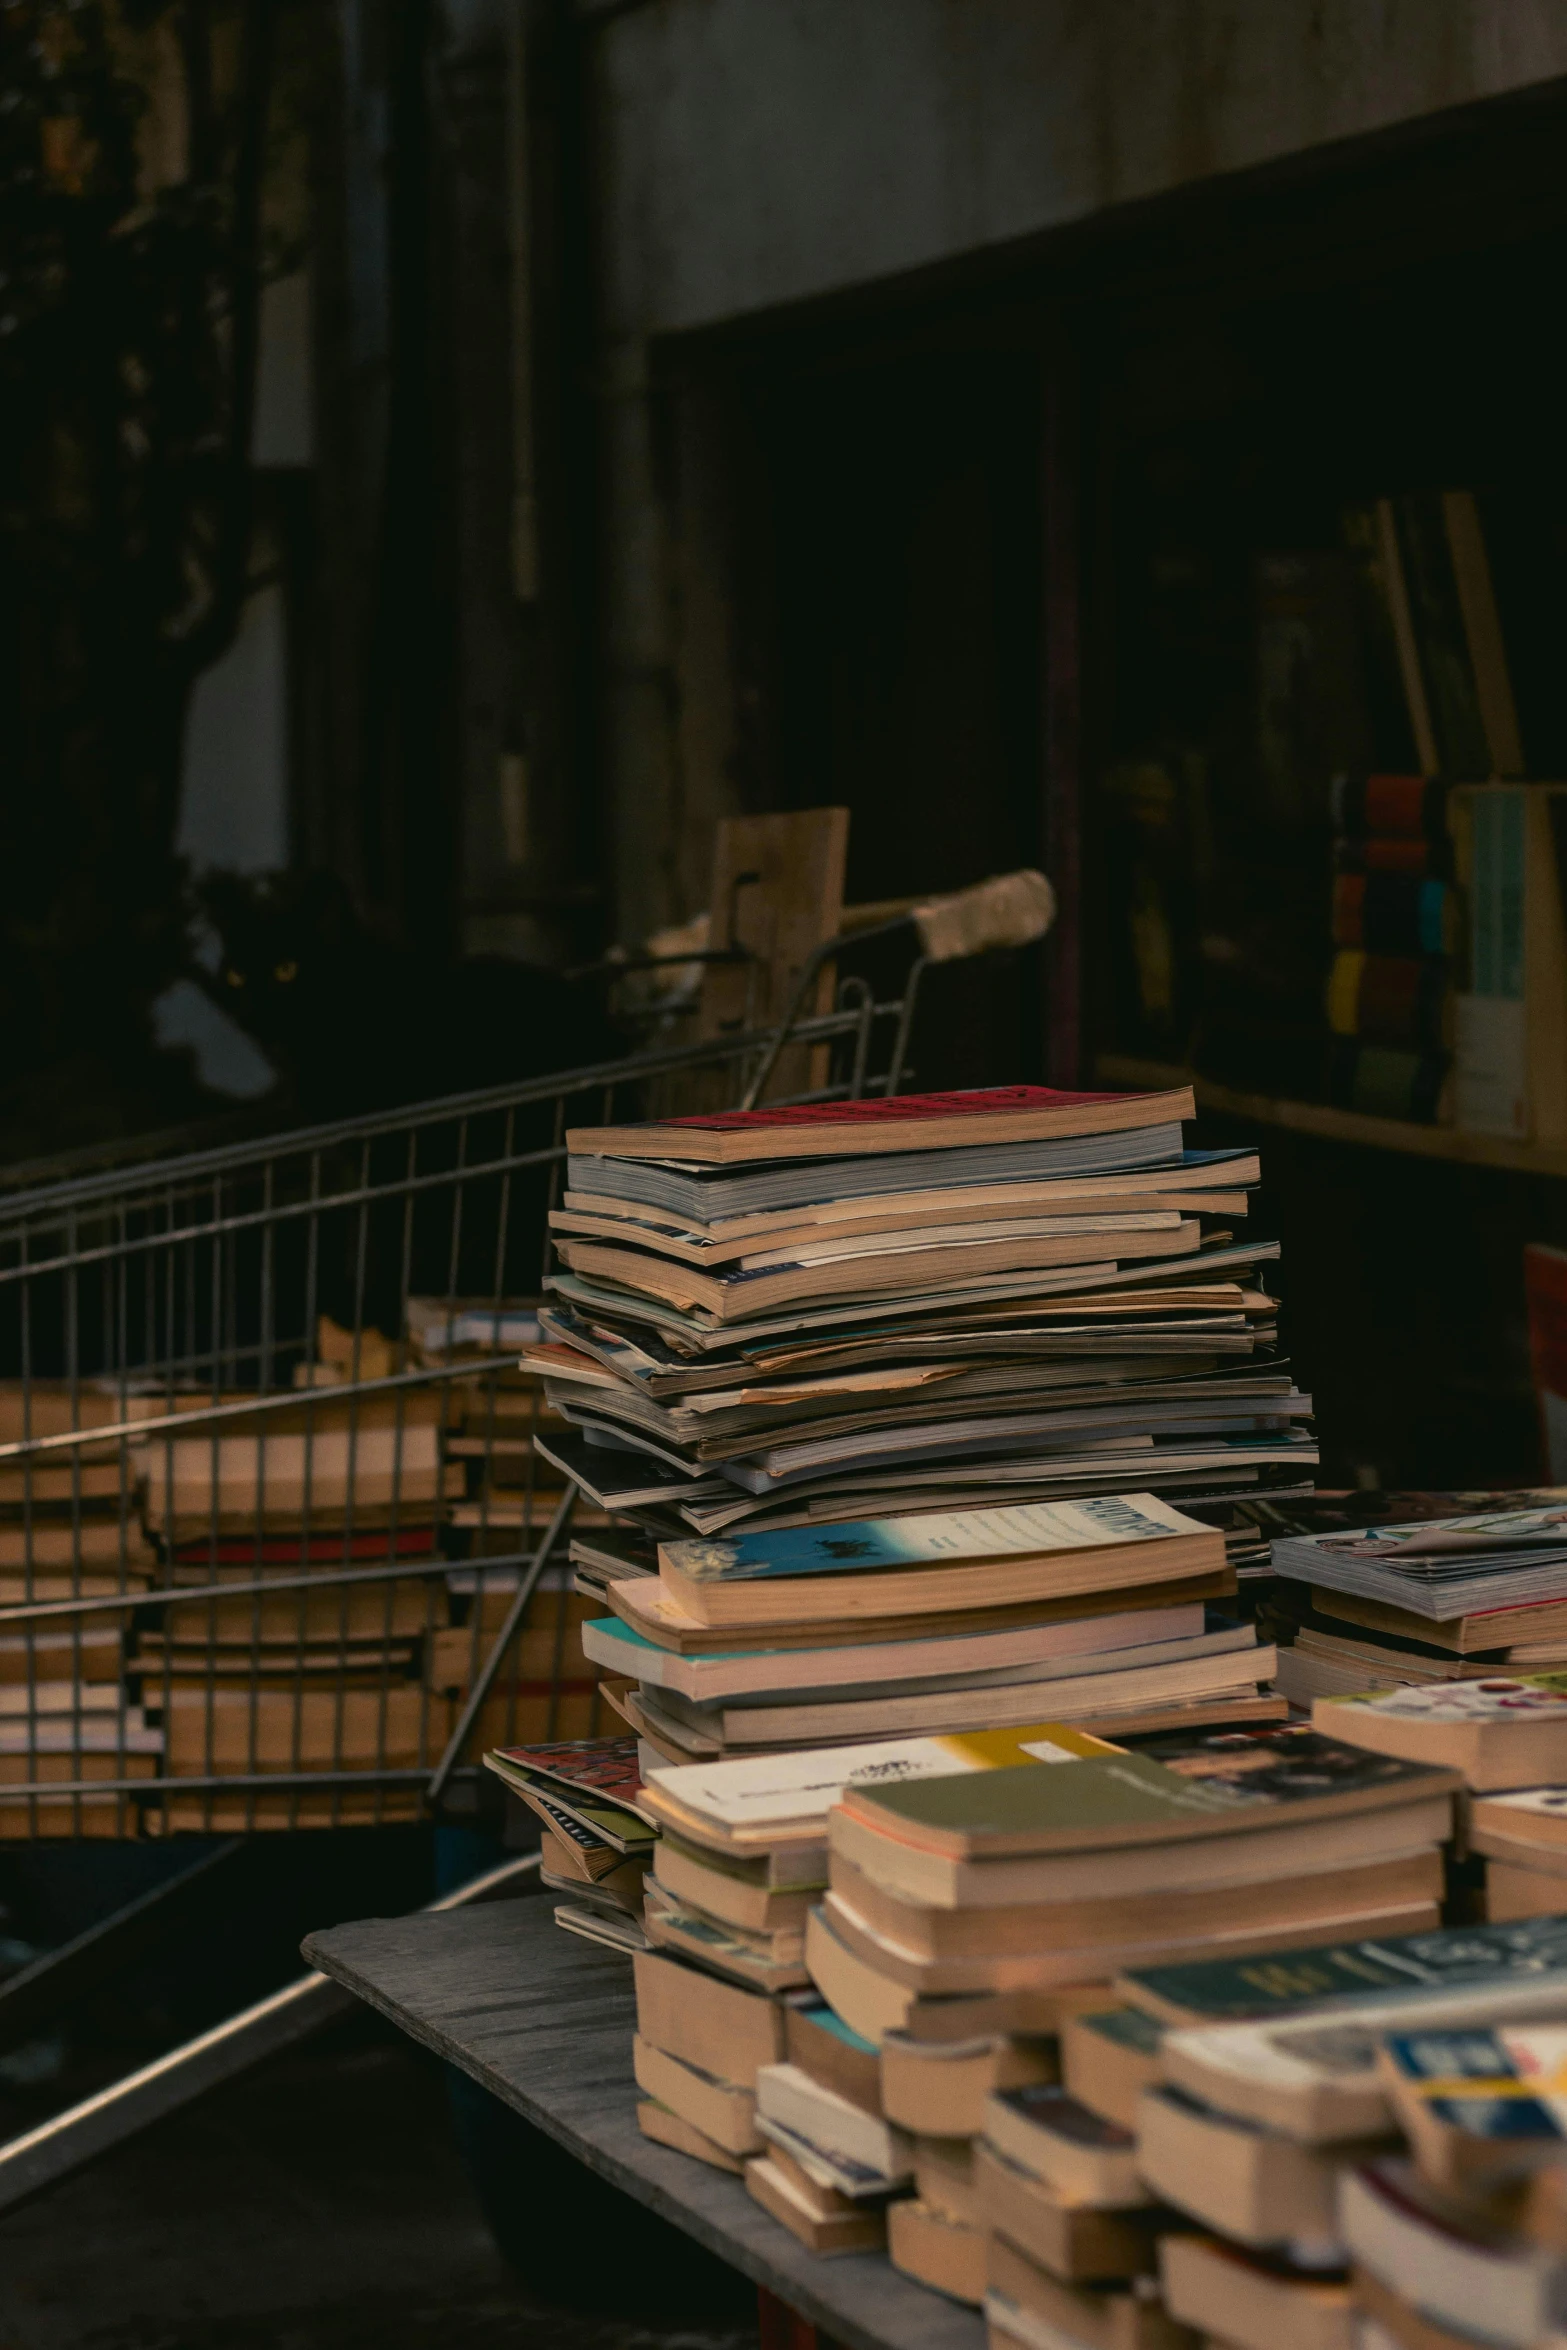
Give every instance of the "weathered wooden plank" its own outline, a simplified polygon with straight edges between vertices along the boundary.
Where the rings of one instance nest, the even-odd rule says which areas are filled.
[[[879,2255],[816,2260],[753,2203],[739,2182],[643,2138],[636,2124],[631,2048],[635,2011],[630,1965],[555,1928],[548,1898],[526,1898],[453,1913],[351,1923],[309,1937],[304,1957],[441,2057],[457,2065],[596,2171],[705,2245],[819,2326],[846,2350],[983,2350],[984,2328],[979,2317],[898,2276]]]

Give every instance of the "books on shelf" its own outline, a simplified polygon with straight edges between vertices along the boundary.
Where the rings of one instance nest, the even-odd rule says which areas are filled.
[[[1463,954],[1464,979],[1456,1002],[1455,1122],[1469,1131],[1557,1143],[1567,1136],[1567,1080],[1562,1067],[1562,1039],[1567,1030],[1567,925],[1564,921],[1559,844],[1567,821],[1567,789],[1556,784],[1467,784],[1453,794],[1452,819],[1466,920]]]

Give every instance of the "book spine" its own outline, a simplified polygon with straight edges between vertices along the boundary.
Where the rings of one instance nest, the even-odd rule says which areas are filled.
[[[1506,650],[1477,502],[1471,491],[1444,492],[1442,503],[1455,582],[1492,773],[1503,777],[1523,773],[1524,760]]]
[[[1391,874],[1451,881],[1453,874],[1451,842],[1379,836],[1340,837],[1334,840],[1334,871],[1339,875]]]
[[[1481,780],[1493,771],[1441,492],[1410,492],[1396,500],[1396,525],[1437,753],[1436,772],[1451,778]]]
[[[1354,948],[1338,952],[1330,971],[1327,994],[1329,1024],[1335,1035],[1416,1053],[1439,1054],[1447,1050],[1448,968],[1445,957],[1371,955]]]
[[[1331,808],[1334,831],[1347,838],[1384,837],[1445,842],[1448,786],[1442,779],[1428,776],[1360,775],[1343,774],[1332,779]]]
[[[1333,943],[1340,948],[1352,948],[1383,956],[1446,956],[1457,944],[1457,908],[1455,894],[1443,880],[1396,872],[1338,872],[1333,886]]]
[[[1527,1053],[1527,1013],[1525,983],[1526,814],[1524,789],[1504,786],[1477,790],[1463,798],[1469,846],[1467,904],[1468,984],[1458,1003],[1455,1103],[1458,1123],[1469,1130],[1523,1137],[1531,1130]]]

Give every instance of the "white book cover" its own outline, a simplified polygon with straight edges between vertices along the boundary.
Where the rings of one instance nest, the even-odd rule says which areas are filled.
[[[825,1818],[848,1784],[880,1785],[1034,1762],[1067,1763],[1115,1749],[1103,1741],[1048,1721],[1008,1730],[938,1737],[915,1737],[730,1761],[654,1768],[648,1775],[652,1788],[688,1810],[731,1830],[753,1829]]]

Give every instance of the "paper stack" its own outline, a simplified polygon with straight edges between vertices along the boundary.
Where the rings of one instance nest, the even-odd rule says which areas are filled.
[[[1211,1604],[1234,1590],[1222,1536],[1153,1495],[1128,1493],[660,1544],[658,1572],[605,1583],[614,1616],[583,1625],[584,1653],[608,1674],[637,1684],[611,1693],[648,1748],[647,1764],[801,1750],[917,1732],[975,1732],[1051,1717],[1114,1733],[1283,1716],[1283,1702],[1260,1691],[1275,1663],[1250,1626],[1220,1615]]]
[[[1250,2350],[1351,2343],[1398,2344],[1421,2350],[1482,2340],[1520,2350],[1552,2340],[1561,2321],[1566,2234],[1550,2232],[1554,2190],[1543,2180],[1533,2206],[1522,2195],[1528,2178],[1567,2155],[1567,2140],[1548,2108],[1567,2053],[1567,1920],[1552,1924],[1366,1942],[1225,1968],[1192,1966],[1135,1973],[1120,1984],[1152,2040],[1152,2075],[1131,2116],[1142,2183],[1206,2232],[1165,2235],[1159,2265],[1170,2313],[1207,2336]],[[1077,2038],[1084,2044],[1109,2018],[1089,2018]]]
[[[1529,1498],[1529,1507],[1477,1505],[1454,1514],[1273,1540],[1271,1563],[1282,1584],[1281,1606],[1292,1638],[1281,1659],[1280,1684],[1295,1703],[1398,1685],[1418,1687],[1567,1668],[1567,1501]]]
[[[1274,1354],[1275,1312],[1258,1273],[1276,1245],[1233,1238],[1259,1170],[1251,1154],[1183,1152],[1179,1120],[1193,1112],[1190,1092],[1114,1097],[1015,1087],[989,1092],[836,1103],[569,1133],[568,1191],[551,1221],[562,1262],[541,1320],[547,1342],[525,1354],[570,1430],[539,1445],[597,1506],[640,1516],[655,1534],[709,1534],[1126,1489],[1218,1494],[1274,1482],[1297,1490],[1315,1458],[1303,1398]]]
[[[564,1898],[555,1911],[556,1922],[584,1938],[633,1952],[648,1947],[641,1925],[645,1876],[658,1834],[643,1808],[634,1741],[625,1738],[551,1742],[487,1752],[484,1763],[541,1823],[541,1878]]]

